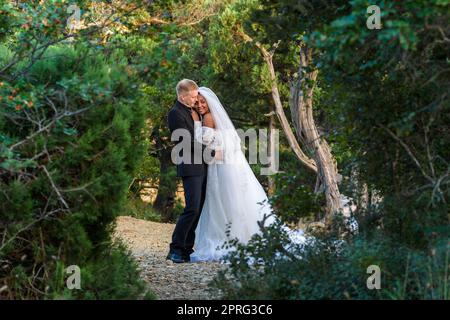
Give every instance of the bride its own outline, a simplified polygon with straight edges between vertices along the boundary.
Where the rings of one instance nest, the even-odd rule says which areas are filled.
[[[201,122],[196,112],[192,112],[195,131],[195,139],[204,144],[215,151],[214,159],[208,164],[206,195],[205,201],[195,233],[195,242],[194,247],[195,251],[191,256],[191,261],[203,261],[220,260],[228,251],[222,246],[228,240],[237,239],[242,243],[247,243],[254,234],[260,231],[258,223],[264,220],[264,225],[268,226],[276,220],[269,205],[267,195],[251,169],[241,149],[240,139],[227,113],[217,97],[211,89],[200,86],[199,90],[197,110],[203,118]]]

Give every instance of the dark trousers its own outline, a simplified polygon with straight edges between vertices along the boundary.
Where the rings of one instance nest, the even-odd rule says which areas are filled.
[[[186,206],[179,218],[172,236],[172,242],[170,245],[170,252],[179,254],[180,255],[188,255],[192,253],[195,239],[195,230],[197,226],[205,199],[207,178],[206,173],[205,175],[195,176],[190,176],[182,177]]]

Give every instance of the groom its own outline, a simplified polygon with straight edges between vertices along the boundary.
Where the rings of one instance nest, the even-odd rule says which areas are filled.
[[[201,155],[201,163],[194,162],[194,150],[199,150],[203,151],[204,147],[194,146],[199,143],[194,139],[194,122],[191,113],[197,112],[194,108],[197,102],[198,90],[198,86],[194,81],[187,79],[183,79],[176,85],[177,99],[175,104],[168,113],[168,125],[171,133],[177,129],[186,129],[190,134],[191,140],[189,144],[190,146],[191,159],[190,163],[182,163],[177,165],[177,175],[182,178],[186,204],[183,212],[179,218],[172,236],[172,241],[167,259],[169,259],[176,263],[190,262],[190,256],[194,251],[195,230],[198,223],[205,198],[207,173],[207,165],[204,161]],[[181,139],[175,143],[180,142]]]

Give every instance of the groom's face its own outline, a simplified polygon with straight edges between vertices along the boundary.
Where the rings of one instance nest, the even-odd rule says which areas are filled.
[[[194,89],[196,90],[191,90],[186,93],[183,97],[183,103],[190,107],[195,107],[193,106],[197,103],[198,91],[198,90]]]

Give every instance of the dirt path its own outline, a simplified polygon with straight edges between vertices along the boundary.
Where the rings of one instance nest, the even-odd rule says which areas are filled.
[[[143,278],[157,295],[159,299],[212,299],[217,298],[208,288],[208,284],[223,265],[216,263],[191,263],[175,264],[169,260],[165,259],[167,255],[174,224],[166,224],[153,222],[137,219],[127,216],[120,216],[117,220],[116,236],[122,239],[132,252],[139,264]]]

